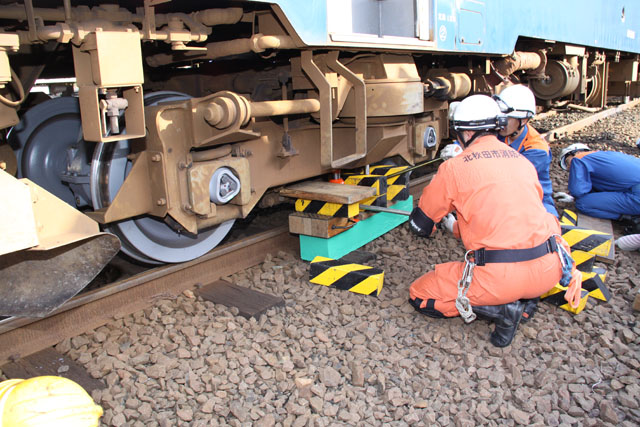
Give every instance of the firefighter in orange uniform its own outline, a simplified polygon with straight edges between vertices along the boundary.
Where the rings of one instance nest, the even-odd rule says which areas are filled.
[[[418,205],[411,213],[409,224],[413,232],[426,238],[433,232],[435,223],[441,222],[457,237],[461,238],[467,251],[464,262],[450,262],[438,265],[431,271],[418,278],[410,287],[410,302],[417,311],[432,317],[451,317],[461,315],[466,322],[470,322],[478,315],[494,322],[496,326],[489,340],[496,346],[503,347],[510,345],[527,304],[519,299],[534,299],[552,288],[563,276],[561,257],[558,247],[560,228],[557,218],[546,211],[542,201],[543,192],[534,166],[515,150],[498,140],[497,133],[507,122],[494,99],[483,95],[472,95],[458,104],[453,115],[453,128],[464,149],[462,153],[444,162],[431,182],[424,190]],[[454,210],[458,220],[451,215]]]
[[[553,157],[547,141],[527,122],[535,116],[536,108],[535,96],[529,88],[523,85],[514,85],[506,88],[498,95],[494,97],[502,111],[509,118],[506,127],[500,131],[499,138],[520,153],[532,163],[536,169],[539,181],[543,191],[543,203],[548,212],[558,217],[558,213],[553,200],[553,193],[550,175],[550,164]]]

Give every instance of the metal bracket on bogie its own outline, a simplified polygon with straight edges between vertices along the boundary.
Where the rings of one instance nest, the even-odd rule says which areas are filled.
[[[340,168],[365,157],[367,153],[366,132],[366,94],[364,81],[348,69],[337,60],[338,52],[329,52],[327,64],[332,70],[343,76],[355,87],[356,122],[355,153],[337,159],[333,159],[333,126],[332,85],[318,66],[313,62],[313,51],[301,51],[301,65],[303,70],[309,77],[318,90],[321,105],[320,112],[321,165],[325,168]]]

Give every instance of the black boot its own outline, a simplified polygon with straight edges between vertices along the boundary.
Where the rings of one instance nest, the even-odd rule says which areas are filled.
[[[522,318],[525,304],[519,301],[506,304],[493,306],[473,306],[472,309],[478,315],[484,318],[491,320],[495,323],[495,330],[491,333],[490,340],[493,345],[497,347],[506,347],[512,342],[519,324]]]
[[[534,315],[537,311],[537,306],[540,299],[539,297],[537,298],[529,299],[525,299],[519,300],[524,304],[524,308],[523,315],[521,321],[523,323],[525,323],[532,319]]]
[[[640,216],[623,215],[618,219],[624,227],[623,235],[636,234],[640,234]]]

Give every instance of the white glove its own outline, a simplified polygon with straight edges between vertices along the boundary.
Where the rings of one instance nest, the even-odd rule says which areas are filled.
[[[553,197],[559,202],[560,202],[568,203],[576,201],[574,197],[566,193],[562,192],[555,192],[554,194],[553,192]]]
[[[639,250],[640,248],[640,234],[633,234],[629,235],[626,235],[619,238],[615,241],[616,245],[622,250],[628,251]]]
[[[457,144],[448,144],[441,150],[440,154],[440,158],[444,159],[442,160],[447,160],[452,158],[462,153],[463,150],[461,146]]]
[[[457,220],[456,219],[452,213],[449,213],[442,218],[441,223],[449,232],[453,233],[454,224],[455,224]]]

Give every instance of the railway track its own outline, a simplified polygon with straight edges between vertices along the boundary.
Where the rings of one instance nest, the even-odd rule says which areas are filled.
[[[91,291],[80,294],[43,319],[11,318],[0,320],[0,365],[49,347],[63,340],[96,328],[112,320],[143,309],[153,304],[157,299],[175,296],[188,289],[196,288],[261,263],[267,254],[274,254],[280,251],[295,253],[298,248],[298,240],[289,233],[286,224],[273,229],[220,246],[206,255],[190,262],[165,266],[142,272]],[[607,117],[640,104],[640,99],[605,110],[573,123],[545,132],[544,137],[550,142],[555,141]],[[433,174],[428,174],[411,181],[410,193],[417,199]]]

